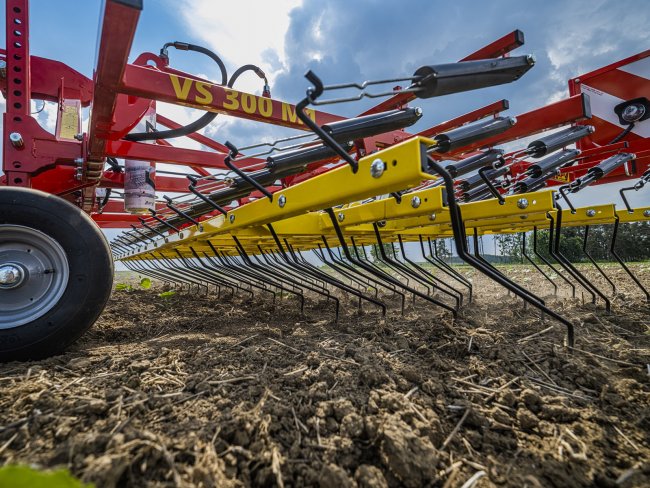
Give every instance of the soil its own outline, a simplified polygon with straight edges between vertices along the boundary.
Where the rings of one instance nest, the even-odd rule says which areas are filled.
[[[190,292],[160,298],[161,283],[149,290],[115,291],[101,319],[67,354],[39,362],[0,364],[0,464],[28,463],[44,467],[64,466],[81,479],[99,486],[156,486],[234,487],[238,486],[407,487],[433,486],[444,487],[635,487],[650,486],[650,307],[620,268],[606,268],[619,286],[611,315],[584,297],[573,298],[564,285],[556,298],[550,285],[532,269],[521,266],[506,270],[520,282],[546,296],[547,303],[576,324],[576,349],[571,353],[563,345],[564,328],[471,270],[464,271],[474,282],[475,296],[454,322],[449,314],[418,300],[401,315],[398,299],[387,297],[393,305],[385,319],[368,304],[360,314],[355,300],[345,299],[340,321],[334,324],[332,306],[311,296],[302,316],[296,299],[286,296],[274,306],[268,297]],[[650,285],[650,265],[633,267],[645,283]],[[605,283],[592,274],[591,278],[606,290]]]

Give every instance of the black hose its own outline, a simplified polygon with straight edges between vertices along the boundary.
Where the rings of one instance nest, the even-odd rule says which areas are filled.
[[[168,139],[184,136],[197,131],[208,125],[216,118],[217,114],[212,112],[206,112],[198,119],[183,127],[161,131],[134,133],[129,134],[124,137],[125,140],[138,142],[140,141]],[[221,72],[222,81],[221,85],[233,86],[228,81],[227,71],[223,62],[216,53],[206,48],[188,43],[175,42],[165,44],[161,50],[161,57],[168,57],[167,52],[167,48],[171,46],[175,47],[176,49],[193,51],[205,54],[216,62]]]
[[[613,144],[619,141],[627,135],[635,127],[635,123],[633,122],[632,122],[618,135],[608,144]]]

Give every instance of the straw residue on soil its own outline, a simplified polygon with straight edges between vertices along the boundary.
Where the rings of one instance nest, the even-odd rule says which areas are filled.
[[[330,307],[312,300],[303,317],[291,297],[272,305],[266,298],[220,297],[181,293],[162,299],[157,290],[116,292],[96,326],[67,354],[36,363],[0,365],[0,463],[28,463],[48,467],[66,465],[76,475],[99,486],[272,486],[377,487],[462,486],[565,487],[569,486],[638,487],[650,484],[649,309],[632,287],[622,288],[614,302],[615,314],[566,295],[546,300],[577,324],[577,350],[570,355],[562,346],[563,328],[471,271],[477,294],[455,322],[445,313],[417,301],[402,315],[394,309],[384,321],[370,306],[358,315],[356,301],[347,302],[343,318],[335,325]],[[545,294],[550,293],[527,267],[509,270],[521,281]],[[647,283],[650,271],[638,266],[637,270]]]

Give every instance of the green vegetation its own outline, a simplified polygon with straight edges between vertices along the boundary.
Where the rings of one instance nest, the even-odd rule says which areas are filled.
[[[82,483],[71,475],[67,470],[45,471],[40,471],[28,466],[9,465],[0,468],[0,488],[92,488],[94,485]]]

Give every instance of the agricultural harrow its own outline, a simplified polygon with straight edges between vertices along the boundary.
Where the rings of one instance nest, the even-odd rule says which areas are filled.
[[[60,352],[91,326],[103,309],[112,288],[113,260],[120,260],[127,268],[177,287],[206,292],[296,297],[297,307],[318,298],[332,305],[332,319],[338,319],[342,297],[351,295],[379,317],[387,313],[386,294],[400,298],[402,312],[412,297],[455,315],[472,296],[472,283],[438,254],[440,239],[452,239],[459,257],[565,328],[568,347],[575,343],[574,325],[536,294],[507,277],[480,254],[479,237],[489,234],[521,233],[523,254],[551,287],[583,292],[610,311],[612,299],[562,254],[560,236],[566,227],[584,226],[585,251],[590,225],[612,224],[611,253],[648,300],[648,291],[615,251],[618,226],[650,219],[650,208],[632,208],[626,196],[650,182],[650,50],[570,80],[568,98],[519,115],[507,116],[508,100],[500,100],[416,133],[408,132],[427,108],[408,106],[415,100],[430,103],[427,99],[519,81],[536,63],[531,55],[510,55],[525,42],[520,30],[508,34],[455,63],[426,65],[411,73],[388,73],[389,79],[327,85],[313,72],[306,73],[306,93],[296,105],[273,99],[263,70],[253,65],[242,66],[230,76],[216,52],[184,42],[167,42],[157,54],[141,53],[131,65],[127,61],[142,6],[142,0],[107,0],[103,7],[95,69],[92,80],[57,61],[29,55],[28,0],[6,0],[7,48],[0,51],[0,84],[8,105],[4,117],[3,172],[0,194],[0,359],[32,359]],[[213,140],[198,132],[220,114],[296,129],[300,134],[247,146]],[[171,58],[195,50],[217,64],[222,78],[217,83],[172,68]],[[631,184],[620,192],[626,208],[616,208],[611,192],[602,192],[602,204],[581,208],[572,203],[573,195],[588,186],[627,180]],[[205,114],[185,127],[155,112],[157,100],[202,110]],[[58,118],[54,135],[42,129],[30,112],[32,99],[58,103]],[[357,101],[372,97],[383,101],[356,117],[345,118],[320,110],[320,106]],[[249,70],[260,78],[261,97],[234,89],[238,77]],[[171,145],[182,135],[200,143],[204,150],[193,150]],[[550,230],[548,258],[539,253],[537,233]],[[99,228],[127,228],[108,246]],[[88,130],[82,131],[81,109],[90,106]],[[165,171],[158,163],[177,165],[179,171]]]

